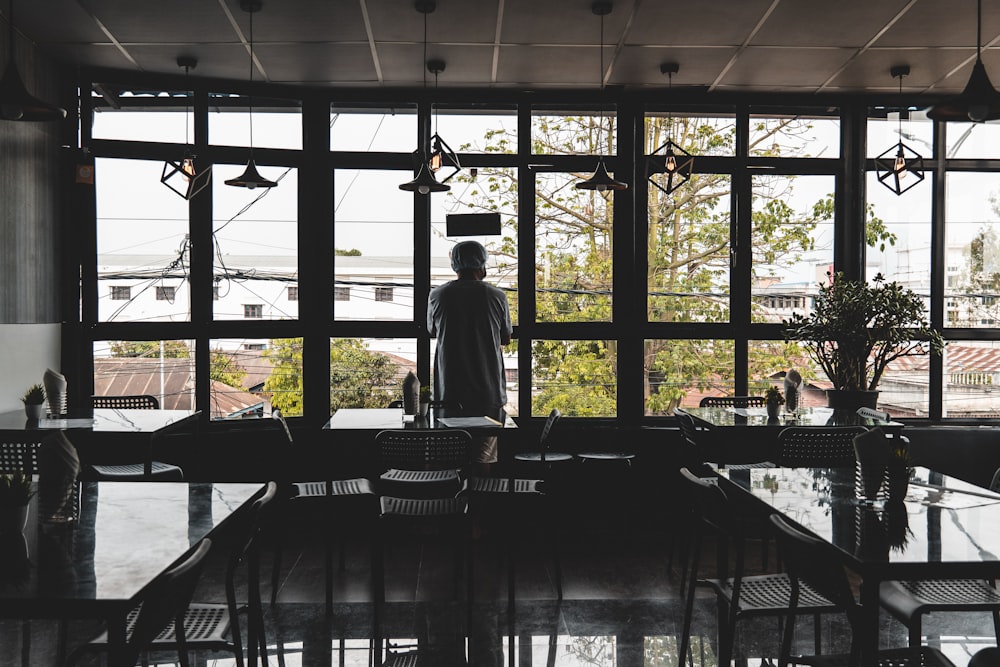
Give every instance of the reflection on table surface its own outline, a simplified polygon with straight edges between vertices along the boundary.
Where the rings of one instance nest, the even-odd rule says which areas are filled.
[[[725,406],[716,407],[678,408],[705,424],[718,427],[737,426],[774,427],[803,426],[861,426],[872,427],[877,426],[901,428],[904,424],[892,421],[888,422],[868,417],[861,417],[855,412],[847,410],[836,410],[824,407],[803,407],[791,412],[780,412],[776,419],[769,419],[765,407],[736,408]]]
[[[73,614],[88,603],[133,599],[150,581],[263,488],[261,484],[225,484],[170,482],[89,482],[81,484],[78,520],[61,523],[49,523],[39,520],[37,513],[37,494],[30,505],[27,527],[22,534],[3,535],[0,541],[0,610],[4,616],[39,613],[46,615]]]
[[[98,408],[93,410],[92,416],[59,418],[28,421],[22,411],[0,413],[0,430],[13,431],[23,431],[63,429],[83,429],[99,432],[142,432],[151,433],[177,422],[193,418],[199,415],[198,411],[184,410],[154,410]]]
[[[854,468],[748,468],[737,470],[720,469],[716,472],[756,498],[861,561],[920,564],[1000,562],[1000,495],[924,468],[916,468],[901,502],[881,502],[874,508],[866,507],[857,500]]]
[[[404,422],[403,408],[343,408],[337,410],[324,427],[325,429],[374,431],[392,429],[460,428],[475,430],[492,430],[517,429],[516,422],[503,410],[493,414],[444,408],[432,408],[426,417],[419,417]]]

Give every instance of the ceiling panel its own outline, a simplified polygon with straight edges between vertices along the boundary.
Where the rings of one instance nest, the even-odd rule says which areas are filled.
[[[903,77],[904,92],[921,92],[940,80],[961,63],[969,54],[965,52],[949,49],[902,51],[893,50],[869,49],[852,60],[832,82],[832,86],[860,90],[864,89],[898,91],[899,83],[890,73],[891,68],[898,65],[910,65],[910,75]],[[935,89],[941,92],[958,92],[964,85],[964,78],[960,82],[948,80],[949,86]],[[967,68],[963,77],[967,78],[969,69]]]
[[[779,3],[750,43],[754,45],[838,46],[861,47],[868,43],[890,21],[909,4],[907,0],[840,0],[836,2],[790,2],[786,0]]]
[[[976,46],[976,0],[953,0],[928,2],[924,0],[915,3],[911,9],[880,38],[876,44],[882,46],[902,47],[913,46],[935,47],[940,46],[965,47]],[[992,39],[1000,28],[1000,12],[992,11],[984,14],[984,42]]]
[[[586,1],[572,1],[550,2],[535,0],[506,0],[500,41],[506,44],[564,45],[574,44],[595,45],[600,43],[601,19],[591,11],[591,3]],[[612,12],[604,17],[604,45],[616,44],[633,11],[633,2],[620,0],[613,5]]]
[[[728,2],[667,2],[647,0],[641,4],[627,38],[627,44],[671,45],[727,45],[738,46],[744,43],[753,28],[767,12],[773,0],[747,0]]]
[[[615,67],[610,83],[624,85],[638,85],[667,86],[671,78],[661,72],[660,67],[661,63],[672,62],[679,64],[679,71],[671,77],[674,87],[693,86],[704,86],[706,81],[713,81],[725,67],[737,50],[735,47],[718,47],[714,48],[692,47],[634,47],[624,47],[615,63]]]
[[[179,43],[233,41],[239,40],[217,0],[171,0],[167,2],[135,2],[123,3],[119,0],[88,0],[80,3],[111,32],[120,43]]]
[[[833,49],[750,47],[742,51],[733,65],[726,73],[721,83],[725,85],[753,86],[760,88],[788,89],[801,88],[818,88],[817,83],[824,81],[840,68],[855,52],[853,49]]]
[[[492,64],[492,47],[486,45],[474,46],[437,45],[427,57],[444,60],[446,66],[444,71],[438,75],[439,86],[444,87],[459,85],[465,86],[482,85],[488,83]],[[380,48],[379,53],[385,83],[411,83],[415,81],[422,85],[424,73],[420,45],[392,44]],[[427,87],[434,87],[434,75],[430,72],[426,72]]]
[[[528,85],[532,82],[541,82],[548,86],[570,85],[575,86],[590,85],[595,88],[599,87],[598,74],[599,65],[597,48],[579,48],[540,46],[501,47],[499,58],[499,79],[505,84]]]

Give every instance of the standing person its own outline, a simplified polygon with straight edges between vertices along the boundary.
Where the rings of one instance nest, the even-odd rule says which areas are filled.
[[[502,346],[511,343],[512,325],[507,297],[502,290],[484,281],[488,256],[485,246],[475,241],[464,241],[455,245],[450,252],[451,265],[458,278],[432,289],[428,301],[427,324],[430,335],[437,338],[434,368],[434,400],[463,404],[463,409],[489,415],[497,414],[507,402]],[[474,442],[478,449],[472,453],[472,460],[486,470],[497,461],[497,439],[494,435]]]

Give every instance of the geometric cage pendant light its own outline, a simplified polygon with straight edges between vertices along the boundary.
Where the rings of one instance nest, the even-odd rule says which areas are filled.
[[[422,129],[420,133],[421,139],[419,148],[414,152],[417,172],[412,180],[399,184],[399,189],[405,191],[423,195],[451,191],[451,186],[436,179],[435,172],[444,164],[443,159],[445,154],[443,149],[446,145],[435,132],[439,151],[432,158],[430,140]],[[423,15],[423,85],[423,91],[427,91],[427,71],[434,71],[436,81],[437,76],[445,67],[444,61],[439,60],[427,61],[428,34],[427,27],[429,14],[435,11],[436,7],[434,0],[417,0],[414,4],[417,11]],[[461,169],[456,155],[454,161],[456,170],[452,175]],[[448,148],[449,155],[454,156],[453,152]]]
[[[188,201],[199,193],[211,182],[211,166],[199,170],[194,162],[196,157],[192,151],[189,140],[189,105],[185,104],[185,149],[181,161],[165,160],[160,180],[163,184]],[[187,56],[177,57],[177,64],[185,69],[185,96],[190,95],[190,86],[188,82],[189,71],[197,66],[197,59]]]
[[[628,184],[613,178],[609,173],[604,161],[604,157],[600,156],[594,172],[591,177],[583,181],[579,181],[574,184],[576,189],[599,191],[622,191],[628,189]],[[592,5],[592,13],[600,17],[600,35],[599,50],[600,54],[599,75],[601,105],[600,110],[600,126],[603,126],[604,100],[604,68],[603,63],[604,41],[604,17],[612,12],[612,3],[608,0],[596,0]]]
[[[909,65],[893,66],[890,71],[893,77],[899,79],[900,107],[897,131],[900,137],[899,142],[874,159],[878,181],[897,194],[901,195],[925,179],[923,157],[918,153],[902,142],[902,78],[910,73]]]
[[[258,188],[272,188],[278,186],[277,182],[264,178],[257,170],[253,157],[253,94],[252,89],[249,94],[249,108],[250,156],[244,172],[239,176],[225,181],[226,186],[243,187],[251,190]],[[240,0],[241,9],[250,14],[249,27],[250,79],[252,88],[254,66],[253,33],[253,16],[262,6],[260,0]]]
[[[9,55],[6,67],[0,82],[0,118],[15,121],[52,121],[61,120],[66,117],[66,110],[47,103],[33,96],[29,93],[17,68],[15,60],[15,38],[13,13],[14,9],[14,0],[10,0],[8,15],[8,35]]]
[[[666,142],[651,153],[647,158],[647,181],[666,194],[670,194],[690,180],[693,168],[694,158],[685,150],[673,142],[669,134],[672,128],[671,115],[668,111],[667,117],[668,137]],[[668,74],[669,80],[668,89],[672,89],[672,74],[679,72],[679,66],[676,62],[661,63],[661,73]],[[660,174],[666,174],[664,179],[654,178]]]

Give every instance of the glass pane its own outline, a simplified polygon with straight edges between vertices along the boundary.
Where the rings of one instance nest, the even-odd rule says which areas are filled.
[[[946,174],[946,243],[945,326],[953,327],[991,328],[1000,326],[1000,210],[995,173],[951,173]]]
[[[517,116],[514,110],[508,112],[492,111],[474,111],[468,112],[441,110],[436,113],[432,120],[432,133],[437,132],[440,136],[454,151],[464,153],[492,153],[515,154],[517,150]]]
[[[157,399],[160,409],[175,410],[196,410],[195,392],[194,341],[187,340],[133,341],[101,341],[93,342],[94,372],[94,396],[109,396],[151,395]]]
[[[750,116],[749,155],[756,157],[808,157],[837,158],[840,154],[840,119],[836,116],[815,116],[807,114],[785,115],[774,114],[762,115],[755,114]]]
[[[751,289],[754,321],[779,323],[794,311],[802,312],[816,291],[817,282],[825,281],[833,266],[834,211],[833,203],[835,184],[833,176],[791,176],[769,175],[752,177],[753,197],[753,283]]]
[[[1000,371],[995,360],[1000,357],[1000,342],[960,341],[950,341],[944,351],[943,417],[962,418],[995,418],[1000,416],[1000,393],[994,390],[1000,383]],[[914,357],[909,360],[926,365],[928,357]],[[922,374],[926,381],[926,367]]]
[[[331,412],[341,408],[376,408],[387,407],[390,401],[402,399],[402,382],[410,370],[416,373],[416,339],[381,339],[333,338],[330,342],[331,373],[330,378],[330,394]],[[429,379],[421,384],[430,384]]]
[[[1000,141],[1000,125],[995,122],[983,123],[968,123],[951,122],[943,124],[946,134],[947,158],[976,159],[1000,158],[1000,150],[997,146]]]
[[[214,293],[213,310],[215,320],[250,319],[296,319],[298,315],[298,300],[288,298],[288,286],[297,287],[298,280],[297,217],[298,190],[297,185],[297,169],[272,167],[267,169],[269,177],[279,181],[279,187],[252,190],[226,186],[221,179],[213,179],[212,188],[213,198],[215,253],[213,259]]]
[[[275,339],[219,339],[211,341],[211,410],[213,419],[237,419],[251,417],[270,416],[272,409],[280,409],[285,417],[301,416],[303,412],[302,357],[302,338],[279,338]]]
[[[669,140],[692,155],[733,156],[735,152],[736,121],[734,115],[706,115],[690,113],[668,112],[646,113],[645,122],[645,135],[646,155],[652,154]]]
[[[539,173],[536,178],[536,252],[535,257],[537,322],[610,321],[612,301],[612,192],[579,190],[573,187],[575,175],[563,173]]]
[[[730,279],[731,177],[720,174],[695,174],[684,188],[682,196],[671,196],[654,187],[648,189],[648,242],[647,313],[649,321],[670,322],[716,322],[729,320]]]
[[[533,416],[547,416],[553,408],[558,408],[564,416],[593,417],[614,417],[617,412],[617,341],[597,340],[535,340],[532,344],[532,387],[531,412]]]
[[[479,169],[475,178],[465,169],[451,180],[452,190],[431,198],[431,285],[435,286],[456,278],[450,267],[449,251],[457,242],[472,239],[483,244],[490,254],[486,280],[506,291],[513,323],[518,324],[517,303],[517,183],[515,169],[487,167]],[[446,222],[449,214],[488,213],[500,213],[501,235],[469,235],[460,223],[453,223],[451,237]]]
[[[208,118],[209,142],[214,145],[241,146],[260,148],[302,149],[302,127],[300,103],[295,100],[277,100],[254,97],[252,101],[252,127],[250,100],[245,96],[220,94],[210,97]]]
[[[413,319],[413,196],[419,196],[399,189],[398,185],[413,178],[408,172],[394,171],[340,169],[334,173],[334,292],[333,313],[336,320],[380,320],[409,321]],[[445,255],[444,266],[451,271]],[[435,257],[436,272],[440,259]]]
[[[98,158],[95,162],[97,225],[98,319],[103,322],[147,321],[190,321],[189,281],[190,251],[188,232],[188,202],[160,182],[163,162]]]
[[[867,179],[868,214],[866,224],[866,238],[868,246],[866,254],[866,277],[870,282],[879,272],[890,281],[896,281],[919,293],[929,295],[930,291],[931,235],[931,198],[932,190],[930,179],[926,179],[901,196],[879,183],[874,173],[869,172]]]
[[[869,117],[867,123],[867,158],[875,158],[887,151],[893,156],[900,140],[907,146],[927,159],[933,156],[933,122],[921,113],[919,118],[914,114],[904,114],[904,119],[900,122],[899,111],[888,112],[884,117]],[[873,110],[874,114],[885,110]]]
[[[697,407],[702,396],[713,395],[732,395],[734,391],[734,369],[733,364],[734,344],[733,340],[697,339],[649,339],[644,342],[644,391],[645,415],[670,415],[676,407]]]
[[[765,390],[771,386],[777,387],[784,393],[784,377],[791,370],[797,371],[802,378],[798,403],[798,407],[824,407],[828,404],[825,392],[832,385],[822,370],[810,357],[800,343],[792,341],[760,340],[750,340],[748,346],[748,364],[749,394],[754,395],[763,395]]]
[[[532,154],[585,155],[615,155],[617,125],[615,112],[597,113],[559,114],[534,111],[532,117]]]
[[[185,114],[184,100],[177,100],[178,109],[173,110],[151,111],[140,111],[133,109],[124,109],[118,110],[107,108],[95,109],[92,135],[95,139],[125,140],[151,142],[194,143],[193,114],[190,110]]]
[[[416,111],[414,105],[403,105],[399,107],[387,108],[357,109],[332,105],[330,119],[330,133],[331,149],[339,151],[396,152],[411,152],[416,148],[418,141],[418,129]]]

